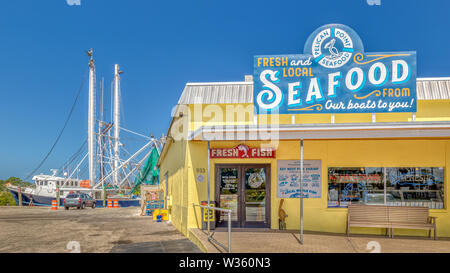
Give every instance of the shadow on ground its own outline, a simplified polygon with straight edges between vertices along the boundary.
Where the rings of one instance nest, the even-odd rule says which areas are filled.
[[[153,242],[131,243],[120,241],[116,242],[118,244],[112,248],[110,252],[113,253],[203,253],[197,246],[187,239],[178,239],[180,240],[161,241]]]

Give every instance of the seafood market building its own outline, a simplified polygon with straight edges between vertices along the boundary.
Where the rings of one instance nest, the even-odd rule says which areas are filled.
[[[348,206],[353,204],[420,207],[427,207],[431,216],[437,217],[437,237],[450,237],[450,215],[448,211],[450,154],[450,78],[416,78],[416,52],[365,53],[359,36],[350,28],[342,25],[326,25],[316,30],[306,42],[304,54],[292,55],[254,56],[254,74],[239,82],[221,82],[187,83],[173,112],[165,144],[158,162],[160,169],[160,186],[163,190],[170,219],[175,227],[188,237],[192,236],[192,229],[202,228],[202,210],[195,205],[209,199],[218,207],[232,209],[232,227],[278,229],[280,204],[287,215],[285,221],[286,229],[296,230],[300,228],[300,196],[303,196],[303,222],[305,230],[338,233],[346,233]],[[386,234],[383,228],[352,228],[352,233]],[[395,234],[426,236],[427,230],[397,229]],[[227,216],[218,214],[214,222],[218,226],[227,226]],[[303,161],[303,180],[300,175],[300,157]],[[301,180],[303,188],[301,193],[299,186]]]

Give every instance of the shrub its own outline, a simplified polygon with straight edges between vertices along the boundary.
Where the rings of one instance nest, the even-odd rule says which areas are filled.
[[[0,206],[16,206],[16,204],[15,200],[12,195],[9,191],[4,191],[0,192]]]

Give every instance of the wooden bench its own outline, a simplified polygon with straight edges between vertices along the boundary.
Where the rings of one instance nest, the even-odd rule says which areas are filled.
[[[436,239],[436,217],[429,216],[429,208],[425,207],[389,207],[389,213],[391,229],[391,237],[393,238],[393,228],[416,229],[424,229],[429,231],[429,237],[431,237],[431,230],[434,230],[433,238]]]
[[[388,210],[388,206],[377,206],[359,205],[353,204],[348,206],[347,230],[347,237],[350,233],[350,227],[367,227],[386,228],[386,233],[390,233],[390,227]]]
[[[348,237],[350,232],[350,227],[370,227],[385,228],[388,235],[393,238],[393,228],[418,229],[425,229],[429,231],[429,237],[431,237],[431,230],[434,230],[434,239],[436,239],[436,217],[429,217],[429,209],[426,207],[399,207],[391,206],[353,205],[354,204],[348,206],[347,232]]]

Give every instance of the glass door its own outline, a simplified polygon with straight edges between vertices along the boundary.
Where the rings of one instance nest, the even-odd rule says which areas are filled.
[[[231,218],[232,222],[232,226],[239,226],[239,219],[238,215],[239,211],[238,203],[239,197],[239,167],[225,167],[221,168],[218,168],[219,186],[219,199],[215,199],[219,201],[219,207],[232,210]],[[228,221],[228,214],[226,213],[220,212],[220,216],[219,223],[224,223]]]
[[[267,167],[244,167],[244,173],[243,177],[244,181],[243,186],[243,195],[244,199],[242,205],[244,213],[243,226],[250,227],[261,227],[268,226],[267,210],[266,201],[271,196],[267,194],[267,182],[268,184]]]
[[[217,200],[219,207],[232,210],[232,227],[270,227],[270,165],[265,165],[259,164],[255,165],[245,164],[221,164],[215,166],[215,183],[216,187],[215,194],[215,200]],[[226,213],[221,213],[218,222],[218,226],[227,226],[228,217]]]

